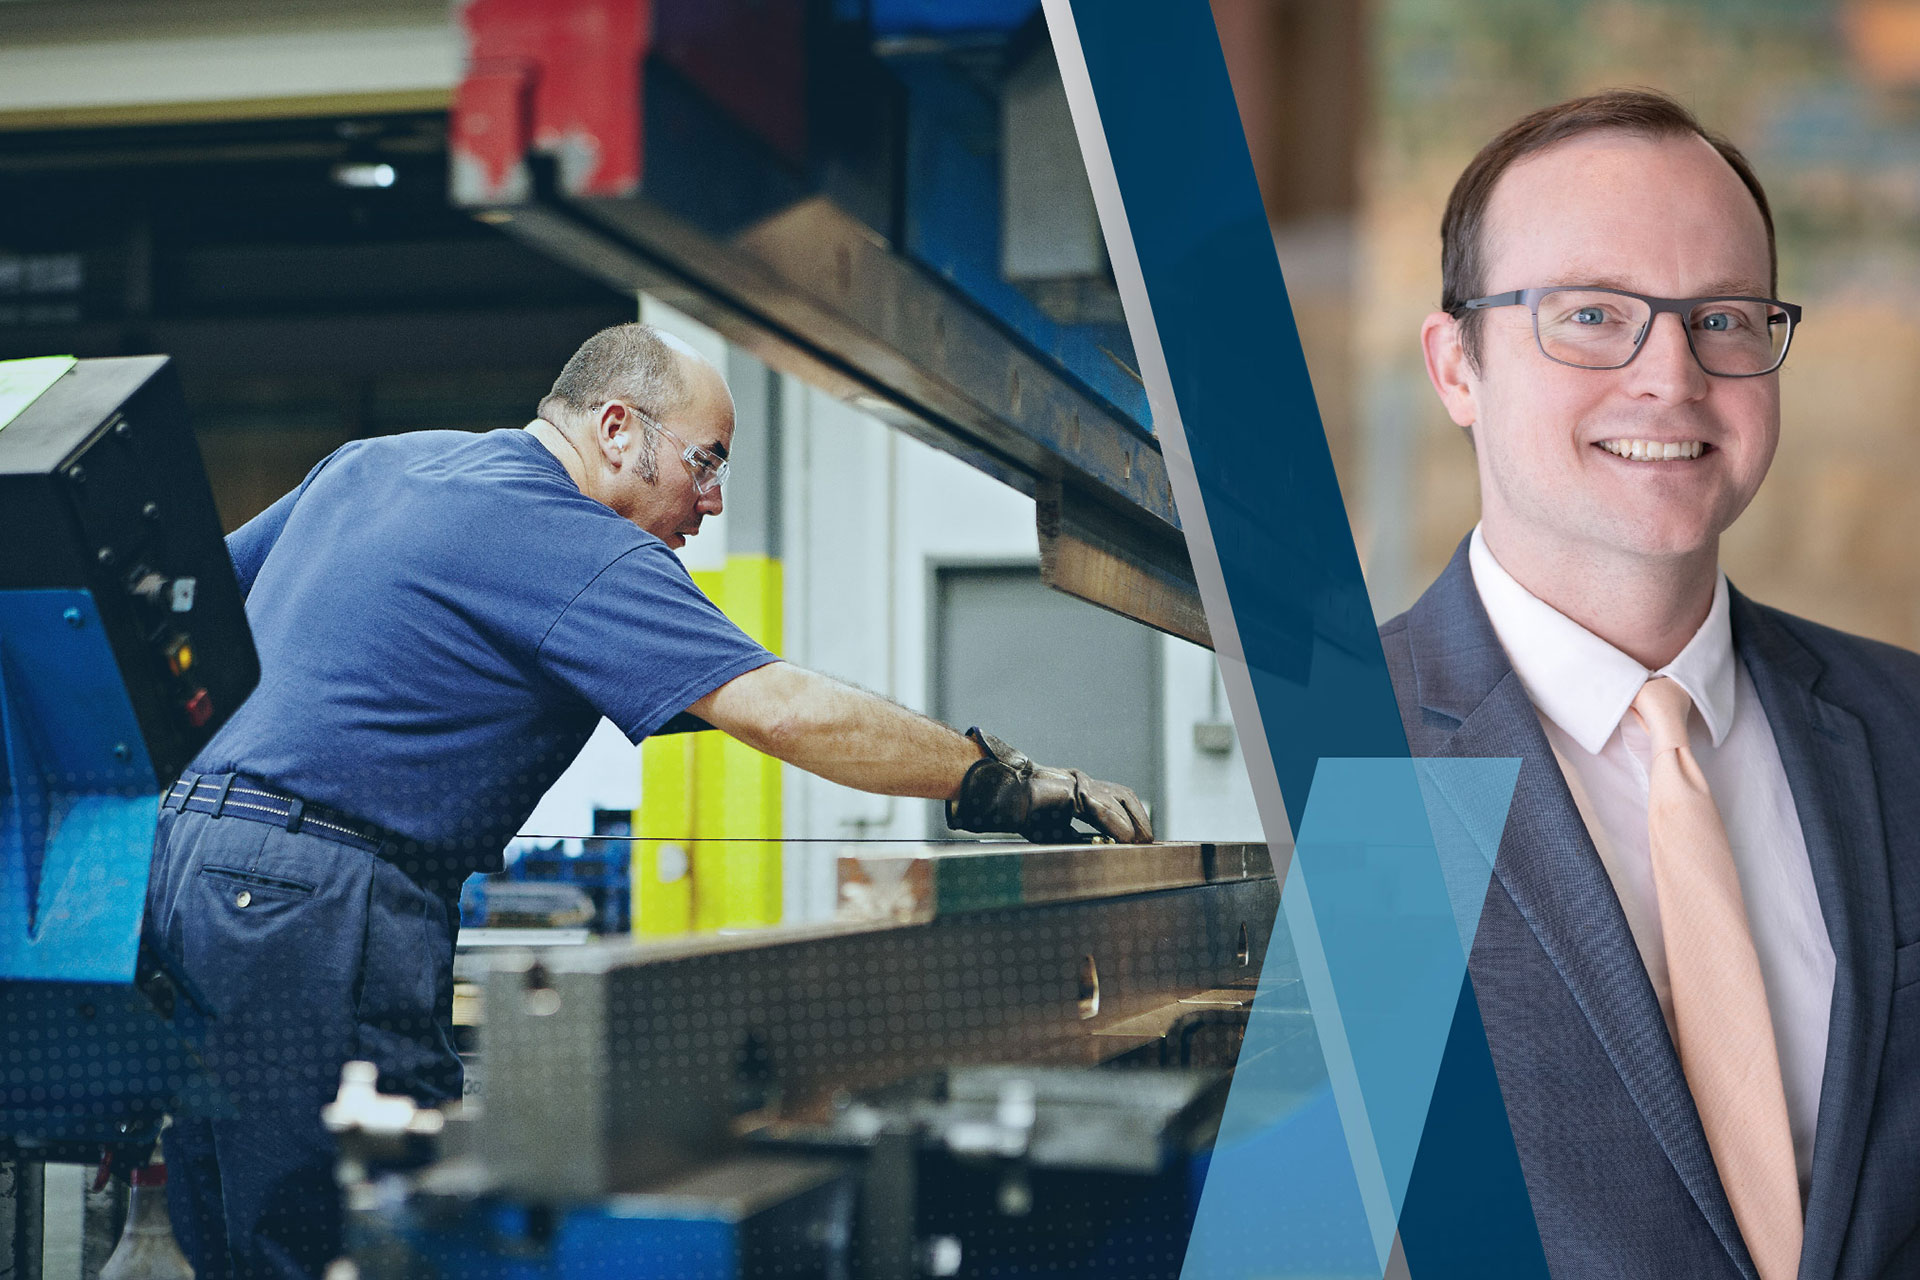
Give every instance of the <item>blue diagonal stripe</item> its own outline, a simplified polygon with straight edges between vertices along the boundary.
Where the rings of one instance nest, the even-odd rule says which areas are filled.
[[[1309,1010],[1320,1083],[1299,1075],[1300,1057],[1257,1053],[1242,1062],[1196,1229],[1188,1276],[1382,1273],[1396,1237],[1416,1280],[1485,1274],[1478,1259],[1500,1256],[1503,1276],[1545,1276],[1545,1267],[1465,967],[1512,786],[1513,761],[1457,761],[1452,790],[1413,769],[1338,486],[1208,5],[1137,0],[1044,0],[1158,430],[1269,835],[1279,851],[1299,832],[1273,948],[1297,959],[1297,982],[1261,990],[1248,1036],[1252,1048],[1279,1034],[1285,1012]],[[1319,1177],[1320,1211],[1288,1216],[1258,1193],[1298,1172],[1305,1160]],[[1328,1142],[1330,1106],[1345,1140]]]

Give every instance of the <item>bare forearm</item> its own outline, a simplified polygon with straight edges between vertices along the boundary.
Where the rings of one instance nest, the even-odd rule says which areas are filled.
[[[691,711],[748,745],[836,783],[880,794],[946,799],[954,794],[964,773],[981,755],[975,744],[953,729],[880,697],[786,663],[774,663],[736,679],[693,705]]]

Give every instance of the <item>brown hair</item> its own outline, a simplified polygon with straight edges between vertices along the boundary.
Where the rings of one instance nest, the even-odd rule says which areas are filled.
[[[1496,184],[1511,165],[1560,142],[1591,132],[1615,130],[1656,138],[1690,134],[1704,139],[1726,160],[1754,198],[1766,227],[1769,261],[1769,290],[1777,293],[1777,259],[1773,221],[1767,197],[1744,154],[1729,140],[1705,128],[1688,109],[1666,94],[1647,88],[1620,88],[1573,99],[1538,110],[1515,122],[1481,149],[1460,176],[1452,190],[1442,221],[1442,310],[1459,318],[1463,348],[1469,360],[1478,363],[1479,311],[1461,312],[1461,304],[1484,292],[1484,216]]]

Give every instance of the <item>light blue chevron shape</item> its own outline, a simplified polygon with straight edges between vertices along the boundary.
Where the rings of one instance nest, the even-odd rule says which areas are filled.
[[[1517,779],[1519,758],[1500,759],[1420,759],[1413,762],[1458,931],[1463,956],[1470,955]]]
[[[1370,1276],[1385,1274],[1427,1115],[1519,771],[1519,760],[1320,760],[1281,897],[1281,904],[1187,1253],[1182,1280],[1251,1280],[1256,1276]]]
[[[1518,759],[1323,759],[1319,763],[1283,888],[1281,905],[1190,1244],[1182,1280],[1250,1280],[1255,1276],[1380,1277],[1387,1267],[1518,771]]]
[[[1248,1280],[1252,1277],[1380,1280],[1371,1232],[1317,1031],[1284,919],[1276,921],[1182,1269],[1182,1280]]]
[[[1492,868],[1518,770],[1518,760],[1322,759],[1317,770],[1281,901],[1319,1033],[1381,1269],[1387,1267]]]

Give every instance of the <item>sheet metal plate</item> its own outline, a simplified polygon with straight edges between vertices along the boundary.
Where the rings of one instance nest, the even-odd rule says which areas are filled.
[[[819,1118],[847,1091],[900,1080],[936,1067],[999,1062],[1091,1064],[1115,1052],[1094,1032],[1193,994],[1239,984],[1259,974],[1278,904],[1278,884],[1269,874],[1223,875],[1218,845],[1210,868],[1200,845],[1144,854],[1146,875],[1075,887],[1070,871],[1114,847],[1036,848],[1028,855],[1035,867],[1061,873],[1051,886],[1036,872],[1036,892],[1093,895],[960,910],[917,921],[843,922],[642,945],[600,944],[502,956],[488,974],[483,1048],[488,1083],[478,1145],[484,1162],[512,1193],[544,1200],[576,1200],[632,1189],[725,1152],[742,1111],[789,1119]],[[1260,866],[1259,846],[1230,846],[1244,855],[1238,871]],[[1189,880],[1183,887],[1141,889],[1154,877]],[[938,883],[942,855],[927,853],[921,861]]]
[[[1163,842],[1144,845],[1074,844],[1041,846],[1010,842],[973,845],[851,846],[838,859],[838,918],[849,921],[921,922],[965,912],[1104,898],[1232,880],[1273,877],[1273,868],[1264,843]]]

